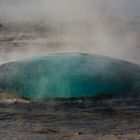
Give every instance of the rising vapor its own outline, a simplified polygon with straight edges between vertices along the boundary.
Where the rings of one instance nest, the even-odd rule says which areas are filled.
[[[112,0],[69,0],[27,0],[23,1],[19,0],[0,0],[0,20],[1,24],[0,31],[0,63],[8,62],[26,58],[35,55],[39,55],[43,53],[66,52],[86,52],[109,56],[131,61],[136,63],[140,63],[140,38],[139,40],[140,32],[140,6],[139,8],[140,2],[137,0],[132,1],[130,0],[123,0],[125,1],[117,0],[118,1]]]

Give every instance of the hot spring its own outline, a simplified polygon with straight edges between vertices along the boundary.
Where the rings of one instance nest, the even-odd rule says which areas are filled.
[[[77,53],[60,53],[58,54],[54,54],[26,59],[22,61],[16,62],[7,63],[0,66],[0,91],[6,91],[11,92],[11,94],[15,92],[20,94],[23,97],[40,99],[41,98],[55,98],[88,97],[94,97],[100,95],[125,96],[131,95],[137,93],[139,93],[140,89],[140,66],[135,64],[120,60],[108,57],[98,55]]]

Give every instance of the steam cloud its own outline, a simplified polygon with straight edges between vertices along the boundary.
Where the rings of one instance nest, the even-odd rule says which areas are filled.
[[[137,63],[140,63],[140,20],[140,0],[105,0],[107,1],[101,0],[23,0],[0,0],[0,20],[1,24],[0,29],[0,63],[19,60],[33,55],[39,55],[43,53],[62,52],[85,52],[99,54],[118,58],[130,61]]]

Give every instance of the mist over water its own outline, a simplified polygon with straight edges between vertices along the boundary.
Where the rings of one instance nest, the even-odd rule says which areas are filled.
[[[0,0],[0,22],[2,26],[0,30],[0,62],[1,64],[6,62],[19,60],[27,57],[39,55],[43,53],[68,52],[85,52],[92,53],[114,57],[137,63],[140,63],[140,38],[139,40],[140,32],[140,1],[136,0],[130,1],[132,0],[116,0],[118,1],[112,0],[69,0],[28,0],[23,1],[19,0]]]
[[[140,91],[140,65],[129,63],[108,57],[100,56],[102,55],[109,56],[129,61],[140,64],[140,0],[0,0],[0,140],[17,139],[43,140],[62,139],[112,139],[139,139],[140,129]],[[60,51],[61,55],[40,56],[40,55],[45,54],[55,53]],[[6,64],[2,63],[21,60],[26,59],[23,61]],[[53,99],[57,97],[68,98],[59,100]],[[84,53],[99,54],[100,55],[88,55]],[[85,52],[83,53],[69,53],[71,52]],[[74,99],[69,99],[69,97],[77,97]],[[96,95],[100,95],[95,98],[92,98]],[[87,95],[89,98],[82,98]],[[34,100],[27,100],[32,97]],[[62,52],[70,52],[64,54]],[[115,95],[119,95],[117,99]],[[48,98],[52,98],[50,101]]]
[[[109,57],[104,57],[99,55],[95,55],[71,53],[66,53],[64,54],[60,54],[50,55],[42,57],[39,57],[35,59],[27,59],[20,62],[1,65],[0,70],[0,89],[3,91],[12,92],[16,91],[21,97],[26,97],[30,99],[35,99],[58,98],[69,98],[92,97],[103,96],[103,95],[111,97],[137,97],[140,90],[139,84],[140,78],[140,66],[129,63],[125,61],[121,61],[116,59],[112,59]]]

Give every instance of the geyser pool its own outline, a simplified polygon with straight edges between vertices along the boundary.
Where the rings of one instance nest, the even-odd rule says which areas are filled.
[[[83,97],[96,96],[102,94],[107,94],[116,95],[124,95],[126,96],[139,90],[140,80],[140,66],[138,65],[108,57],[90,54],[72,53],[66,53],[62,54],[55,54],[37,57],[29,59],[24,60],[19,62],[15,62],[4,64],[0,66],[0,90],[16,92],[20,93],[22,96],[30,98],[60,98],[79,97]]]

